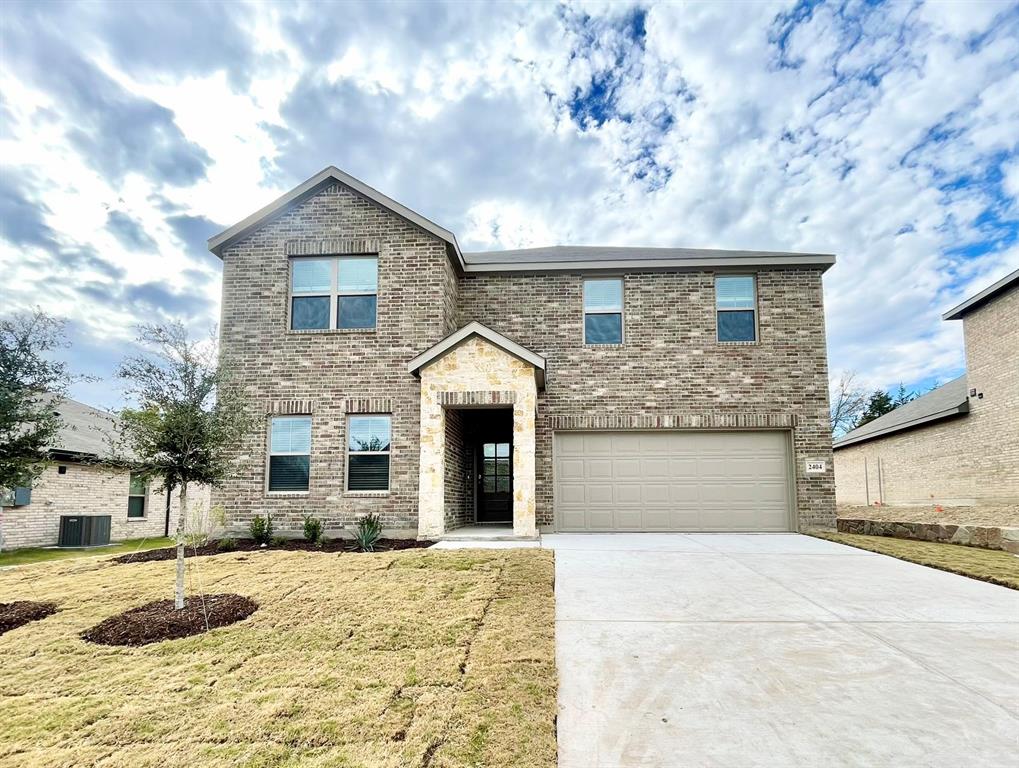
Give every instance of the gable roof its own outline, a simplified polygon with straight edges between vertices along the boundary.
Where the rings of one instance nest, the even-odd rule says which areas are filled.
[[[480,337],[511,355],[529,364],[534,367],[538,389],[544,388],[546,363],[545,359],[501,334],[477,322],[472,322],[457,331],[447,336],[408,362],[408,371],[418,377],[421,369],[440,358],[471,338]]]
[[[833,448],[837,449],[968,413],[967,381],[965,375],[959,377],[884,415],[849,432],[833,442]]]
[[[835,263],[835,256],[830,254],[761,251],[597,246],[563,246],[465,253],[461,251],[454,234],[334,166],[329,166],[266,206],[208,240],[208,249],[221,258],[225,249],[275,217],[283,214],[332,183],[340,183],[447,243],[447,252],[463,273],[488,273],[639,269],[743,268],[765,266],[798,266],[827,269]]]
[[[333,183],[340,183],[447,243],[462,269],[464,260],[454,234],[334,166],[329,166],[279,198],[236,224],[208,240],[208,249],[221,258],[224,249],[261,226],[270,219],[282,214]]]
[[[54,398],[50,407],[60,416],[61,425],[51,445],[47,447],[51,454],[65,454],[78,457],[96,459],[108,457],[112,449],[111,441],[116,437],[117,418],[112,414],[68,398]]]
[[[1019,268],[983,290],[941,315],[943,320],[952,320],[961,319],[967,314],[991,300],[1014,285],[1019,284]]]
[[[598,246],[552,246],[512,250],[464,253],[467,272],[544,271],[588,269],[644,269],[724,267],[743,268],[753,266],[793,266],[820,267],[824,271],[835,263],[835,255],[785,252],[705,249]]]

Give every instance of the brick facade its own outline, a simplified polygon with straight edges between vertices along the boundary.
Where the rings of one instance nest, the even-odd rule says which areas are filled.
[[[1019,504],[1019,323],[1019,289],[1011,288],[963,317],[968,386],[984,396],[970,398],[968,415],[840,448],[834,452],[837,501],[846,504],[866,504],[881,500],[887,504],[915,505],[936,503],[944,505]]]
[[[734,428],[779,428],[792,432],[796,467],[796,504],[800,528],[834,525],[834,497],[828,417],[827,371],[821,269],[773,268],[757,270],[760,340],[749,344],[719,344],[716,340],[712,271],[625,273],[625,345],[596,347],[584,345],[581,273],[462,275],[451,265],[444,242],[340,185],[333,184],[224,249],[222,352],[260,416],[271,414],[280,403],[300,402],[313,421],[310,491],[304,494],[266,494],[266,430],[252,435],[237,457],[237,472],[217,495],[234,527],[244,527],[254,514],[271,513],[280,529],[298,529],[304,513],[318,514],[329,530],[341,528],[368,511],[380,513],[387,528],[417,532],[421,383],[406,372],[408,360],[474,319],[548,359],[547,389],[539,394],[535,432],[536,513],[538,525],[552,526],[552,430],[585,418],[617,417],[648,428],[706,428],[723,423]],[[288,253],[327,253],[339,242],[379,254],[378,327],[370,331],[288,331]],[[368,397],[388,401],[392,413],[391,489],[388,495],[365,497],[344,492],[345,426],[351,403]],[[828,461],[827,473],[807,476],[802,470],[807,459]]]
[[[756,344],[723,344],[716,341],[713,272],[636,272],[624,274],[624,345],[596,346],[583,344],[583,274],[467,276],[462,281],[459,326],[476,320],[546,358],[548,364],[546,390],[539,396],[537,430],[537,502],[539,526],[553,526],[552,437],[553,429],[776,428],[792,430],[796,471],[796,504],[800,528],[834,525],[833,481],[828,413],[827,370],[821,270],[782,269],[757,272],[760,337]],[[826,460],[828,471],[821,475],[805,475],[806,460]]]
[[[62,462],[48,465],[33,484],[31,503],[25,506],[5,507],[0,510],[0,527],[4,549],[27,547],[54,546],[58,543],[59,523],[61,515],[111,515],[111,541],[164,536],[166,495],[155,490],[156,484],[150,484],[146,498],[145,517],[128,519],[127,513],[130,473],[122,469],[99,465]],[[191,486],[189,490],[189,532],[209,530],[210,493],[208,488]],[[179,512],[179,498],[175,492],[171,500],[170,532],[175,531]],[[65,474],[60,474],[59,467],[65,467]]]

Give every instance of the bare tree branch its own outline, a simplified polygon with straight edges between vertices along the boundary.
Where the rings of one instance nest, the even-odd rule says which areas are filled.
[[[857,385],[855,372],[843,371],[838,380],[832,385],[830,400],[831,404],[830,417],[830,426],[833,436],[838,436],[854,428],[859,417],[866,407],[868,396],[866,392],[862,387]]]

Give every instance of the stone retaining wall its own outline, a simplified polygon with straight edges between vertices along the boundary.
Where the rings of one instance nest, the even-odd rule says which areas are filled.
[[[841,519],[837,519],[837,530],[844,533],[885,536],[926,541],[950,543],[1006,551],[1019,555],[1019,527],[999,527],[930,523],[882,521],[862,519]]]

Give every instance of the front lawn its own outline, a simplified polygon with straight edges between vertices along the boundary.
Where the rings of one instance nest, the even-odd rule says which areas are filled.
[[[53,563],[0,572],[0,592],[6,600],[54,601],[58,612],[0,635],[1,765],[50,766],[288,765],[446,768],[476,766],[554,767],[556,761],[553,562],[547,550],[414,550],[366,555],[283,551],[247,552],[189,560],[189,588],[210,593],[236,593],[255,599],[259,608],[244,621],[200,635],[138,647],[99,646],[78,636],[107,617],[147,602],[172,596],[173,562],[116,565],[105,558]]]
[[[159,537],[127,540],[103,547],[78,548],[24,548],[0,552],[0,567],[91,556],[135,553],[151,549],[163,548],[174,545],[174,539]]]
[[[1019,589],[1019,557],[1003,551],[964,546],[955,544],[939,543],[888,537],[827,532],[811,532],[817,537],[871,551],[1012,588]]]

